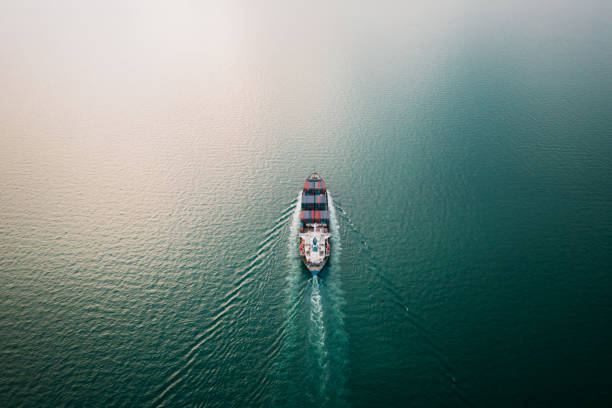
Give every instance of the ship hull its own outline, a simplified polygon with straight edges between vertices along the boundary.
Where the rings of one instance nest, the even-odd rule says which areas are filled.
[[[302,190],[300,214],[300,232],[298,241],[300,258],[308,270],[315,276],[323,270],[331,254],[331,238],[329,226],[330,222],[328,203],[328,198],[325,183],[317,173],[313,173],[306,181]]]
[[[304,258],[306,257],[301,257],[302,261],[304,265],[313,275],[317,275],[318,274],[323,270],[327,263],[327,259],[320,265],[310,265],[306,259]]]

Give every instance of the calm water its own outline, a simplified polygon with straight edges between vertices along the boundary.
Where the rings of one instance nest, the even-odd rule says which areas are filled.
[[[493,7],[487,2],[332,4],[327,2],[247,4],[153,3],[4,2],[0,11],[0,406],[350,406],[487,407],[612,405],[612,7],[610,2],[511,2]],[[295,246],[297,195],[304,178],[315,168],[325,177],[333,198],[334,253],[328,268],[316,280],[300,265]]]

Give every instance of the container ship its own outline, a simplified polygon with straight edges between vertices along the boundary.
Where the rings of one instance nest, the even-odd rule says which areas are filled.
[[[299,251],[301,259],[310,272],[314,275],[318,274],[324,267],[328,260],[331,252],[331,247],[329,225],[328,195],[326,189],[325,181],[315,172],[308,177],[304,184],[304,188],[301,194],[300,228],[299,241]]]

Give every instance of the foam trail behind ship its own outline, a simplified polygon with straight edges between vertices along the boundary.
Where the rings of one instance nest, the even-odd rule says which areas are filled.
[[[329,368],[329,355],[326,342],[326,331],[320,284],[318,276],[313,276],[309,282],[310,300],[309,304],[310,308],[310,316],[308,330],[308,336],[311,354],[312,353],[308,369],[312,376],[312,383],[318,385],[318,397],[323,399],[324,402],[327,398],[326,393],[326,388],[330,378]]]
[[[320,276],[309,277],[299,258],[297,236],[298,238],[301,204],[301,192],[298,197],[289,229],[287,251],[288,269],[286,277],[286,329],[287,333],[284,350],[285,361],[294,363],[278,367],[281,372],[286,366],[302,365],[303,369],[296,373],[285,372],[289,385],[287,398],[290,405],[295,397],[296,403],[308,400],[310,404],[320,406],[339,406],[346,405],[344,398],[345,372],[347,354],[347,338],[344,326],[344,316],[342,310],[344,299],[341,288],[340,263],[341,245],[338,224],[332,198],[329,194],[330,228],[332,239],[332,256],[327,267]]]

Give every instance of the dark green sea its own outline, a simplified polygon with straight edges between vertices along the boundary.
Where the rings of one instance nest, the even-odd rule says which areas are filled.
[[[94,2],[6,0],[0,4],[0,407],[319,407],[612,407],[612,5],[611,1],[281,2]],[[333,255],[327,268],[314,279],[298,259],[296,206],[303,181],[315,169],[325,178],[332,198]]]

